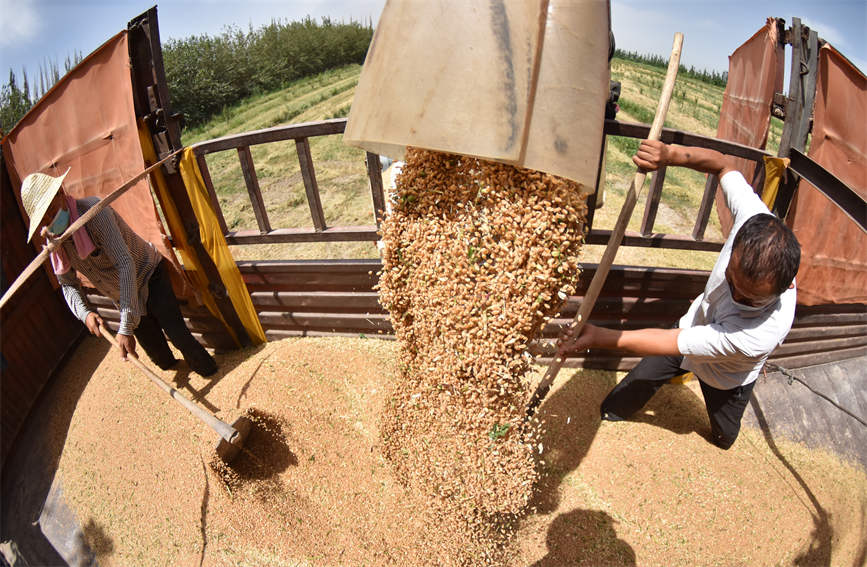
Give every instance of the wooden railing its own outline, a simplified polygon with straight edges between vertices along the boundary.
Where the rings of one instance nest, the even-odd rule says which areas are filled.
[[[229,136],[192,145],[223,233],[230,244],[252,244],[305,242],[378,241],[377,231],[385,206],[385,202],[378,154],[366,152],[366,161],[376,225],[362,226],[326,226],[314,164],[311,158],[309,138],[343,134],[347,119],[334,119],[325,121],[276,127]],[[276,228],[271,225],[262,197],[250,148],[255,145],[294,139],[312,221],[310,228]],[[665,180],[665,167],[653,174],[644,209],[640,232],[627,231],[622,245],[629,246],[706,251],[719,251],[722,243],[704,241],[704,235],[713,205],[718,179],[713,175],[708,176],[701,203],[691,235],[656,234],[653,230]],[[207,154],[236,149],[258,228],[229,231],[221,211],[205,158]],[[662,140],[669,143],[711,148],[726,154],[755,161],[757,173],[764,157],[770,153],[743,145],[671,129],[663,129]],[[606,120],[605,135],[643,139],[650,132],[647,125]],[[587,244],[607,244],[610,232],[606,230],[592,228],[592,218],[587,238]]]
[[[276,127],[224,137],[195,144],[191,146],[199,166],[222,231],[229,244],[252,244],[349,241],[375,241],[379,239],[377,232],[385,206],[379,156],[366,151],[367,175],[369,179],[375,218],[378,225],[330,227],[326,225],[314,164],[311,156],[309,138],[313,137],[343,134],[347,119],[334,119],[317,122]],[[250,149],[251,146],[294,139],[312,221],[312,228],[272,228],[262,197]],[[206,154],[233,149],[237,151],[244,179],[258,226],[258,230],[229,231],[220,207],[205,158]]]
[[[377,241],[377,226],[326,226],[313,161],[310,156],[310,138],[338,135],[344,131],[346,120],[338,119],[320,122],[276,127],[207,141],[192,146],[226,238],[232,245],[288,242]],[[387,313],[379,304],[375,287],[382,264],[379,260],[274,260],[237,262],[269,341],[295,336],[331,335],[391,337],[393,332]],[[615,328],[662,327],[671,326],[705,285],[707,271],[615,265],[589,318],[596,323]],[[794,367],[863,355],[867,350],[867,314],[863,305],[839,305],[814,308],[799,306],[792,333],[771,360]],[[272,227],[264,206],[250,150],[250,146],[294,139],[311,215],[311,227],[299,229]],[[666,176],[664,169],[654,174],[646,198],[640,232],[627,232],[622,245],[654,248],[719,251],[722,243],[704,241],[704,233],[712,210],[718,179],[709,175],[691,235],[654,234],[653,230]],[[209,153],[236,150],[259,228],[227,231],[205,159]],[[705,147],[755,162],[757,174],[767,152],[738,144],[664,128],[661,139],[668,143]],[[532,349],[542,362],[552,355],[554,340],[576,310],[594,265],[583,265],[576,295],[568,298],[559,316],[551,319]],[[617,351],[595,351],[568,359],[566,366],[625,370],[632,367],[638,359]],[[214,348],[232,348],[201,312],[185,307],[184,312],[197,338]],[[366,163],[377,225],[381,220],[385,205],[379,156],[367,152]],[[605,135],[642,139],[649,133],[648,125],[606,121]],[[586,238],[589,244],[606,244],[611,231],[591,228]],[[100,304],[100,314],[113,325],[119,315],[107,304]]]

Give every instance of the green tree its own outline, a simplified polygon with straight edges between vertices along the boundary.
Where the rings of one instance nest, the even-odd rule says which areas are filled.
[[[14,73],[10,68],[9,78],[8,82],[0,88],[0,128],[4,133],[9,132],[20,119],[25,115],[32,105],[30,98],[29,87],[26,72],[23,73],[23,88],[19,87]]]
[[[300,21],[286,22],[274,21],[258,29],[249,29],[246,33],[235,27],[226,28],[218,37],[203,35],[177,40],[168,40],[163,46],[163,56],[172,109],[184,113],[186,125],[200,124],[218,114],[226,107],[239,102],[250,95],[277,90],[297,79],[348,64],[363,62],[373,33],[372,25],[362,25],[356,22],[336,23],[326,17],[320,22],[308,17]]]

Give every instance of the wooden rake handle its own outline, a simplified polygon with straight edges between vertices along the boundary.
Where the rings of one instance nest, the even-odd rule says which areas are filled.
[[[161,160],[148,167],[103,198],[67,228],[62,235],[52,241],[51,247],[45,246],[42,250],[21,273],[3,295],[0,299],[0,309],[4,306],[9,300],[49,256],[50,252],[71,236],[82,226],[107,206],[123,194],[158,167],[174,157],[183,150],[183,148],[172,153]]]
[[[578,312],[568,328],[575,337],[579,335],[594,306],[622,240],[636,203],[644,185],[646,172],[637,169],[599,265],[586,293]],[[648,136],[649,140],[659,140],[672,95],[678,70],[683,40],[683,33],[677,32],[675,36],[665,79],[653,123]],[[566,358],[558,353],[551,363],[529,402],[526,413],[526,418],[531,418],[551,387]]]
[[[137,367],[156,385],[198,418],[210,427],[225,440],[230,442],[237,434],[235,428],[215,416],[184,396],[176,389],[162,379],[135,355],[129,354],[128,359]],[[115,337],[104,326],[99,325],[100,331],[105,339],[120,350],[120,346]]]

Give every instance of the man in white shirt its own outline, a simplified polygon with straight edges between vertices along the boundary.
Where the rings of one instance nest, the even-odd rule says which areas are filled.
[[[657,141],[644,140],[632,161],[639,167],[650,172],[666,165],[687,167],[703,172],[717,174],[733,219],[733,226],[704,289],[674,329],[613,330],[586,324],[577,338],[567,334],[558,346],[561,353],[592,348],[616,348],[647,356],[608,394],[601,406],[602,420],[618,421],[626,419],[642,408],[659,388],[672,378],[691,371],[699,380],[711,425],[711,442],[724,449],[731,447],[738,435],[742,416],[759,373],[770,353],[784,340],[792,325],[796,302],[795,276],[800,262],[800,247],[792,231],[768,209],[739,172],[729,166],[723,154],[709,149],[667,145]]]

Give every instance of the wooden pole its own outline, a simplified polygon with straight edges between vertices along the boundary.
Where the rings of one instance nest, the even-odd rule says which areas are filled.
[[[574,336],[578,336],[594,306],[620,244],[646,178],[646,172],[638,169],[627,193],[626,198],[599,265],[577,314],[569,326]],[[679,65],[683,39],[683,35],[679,32],[674,35],[674,40],[665,80],[653,123],[648,136],[649,140],[659,140],[671,98]],[[550,389],[565,360],[564,356],[558,354],[552,361],[528,404],[526,416],[529,420]]]
[[[57,238],[52,240],[21,273],[3,295],[0,299],[0,308],[2,308],[15,293],[46,260],[51,252],[103,209],[135,185],[143,178],[178,154],[181,149],[170,154],[147,168],[107,195],[71,224],[63,234]]]
[[[140,361],[136,355],[129,354],[128,359],[148,377],[152,382],[185,408],[191,413],[210,427],[222,438],[230,442],[239,435],[235,428],[199,406],[184,396],[176,389],[164,381],[153,371]],[[100,324],[99,328],[104,338],[115,347],[121,349],[115,337],[104,327]]]

